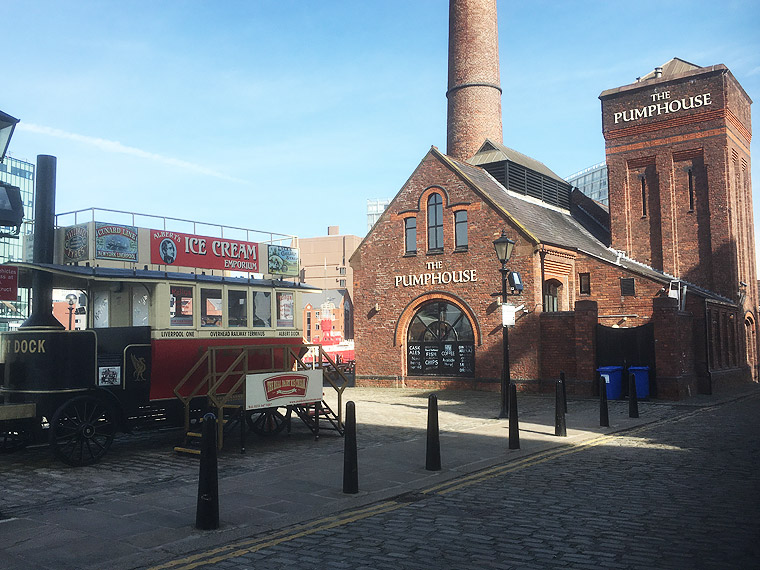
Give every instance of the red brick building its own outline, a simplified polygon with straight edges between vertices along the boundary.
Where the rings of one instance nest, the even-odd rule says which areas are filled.
[[[354,271],[356,385],[452,387],[499,390],[502,368],[501,274],[493,243],[503,232],[516,244],[507,268],[521,276],[523,288],[515,287],[504,301],[516,314],[509,332],[510,377],[521,390],[542,391],[553,386],[561,371],[566,374],[570,394],[595,394],[598,366],[648,366],[651,395],[662,398],[677,398],[752,379],[757,369],[757,291],[742,284],[756,283],[749,162],[750,100],[724,65],[700,68],[676,59],[634,84],[602,93],[603,128],[608,150],[610,211],[574,190],[542,163],[501,145],[501,119],[496,122],[492,96],[500,91],[489,58],[498,58],[492,27],[479,20],[495,16],[495,0],[451,0],[451,33],[461,44],[449,47],[449,147],[447,155],[432,147],[350,259]],[[466,104],[452,105],[452,97],[465,98]]]

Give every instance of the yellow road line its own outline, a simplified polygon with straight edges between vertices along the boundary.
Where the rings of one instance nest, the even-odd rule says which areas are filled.
[[[164,570],[172,568],[183,570],[189,570],[203,564],[212,563],[239,556],[246,553],[253,552],[265,547],[270,546],[328,529],[333,528],[396,509],[405,504],[394,501],[387,501],[360,509],[320,519],[271,533],[265,536],[241,541],[152,567],[147,570]],[[234,550],[234,554],[229,553]]]

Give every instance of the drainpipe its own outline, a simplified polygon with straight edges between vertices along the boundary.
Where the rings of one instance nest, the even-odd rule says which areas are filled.
[[[711,323],[708,317],[708,302],[706,298],[704,300],[705,328],[705,342],[706,364],[706,372],[708,381],[707,386],[707,394],[712,396],[712,383],[711,364],[712,366],[709,338]]]

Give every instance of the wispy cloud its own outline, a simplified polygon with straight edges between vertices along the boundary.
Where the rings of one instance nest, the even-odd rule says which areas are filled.
[[[124,145],[120,142],[63,131],[59,129],[28,123],[19,123],[17,128],[28,132],[77,142],[95,147],[106,152],[128,155],[172,166],[204,175],[236,183],[249,184],[248,181],[233,177],[201,165],[182,160],[153,153],[137,148]]]

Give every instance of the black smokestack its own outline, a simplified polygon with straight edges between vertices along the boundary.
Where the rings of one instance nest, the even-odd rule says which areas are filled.
[[[56,169],[57,161],[56,157],[47,155],[37,155],[36,180],[35,215],[33,249],[33,263],[38,264],[52,264],[54,255],[54,229],[56,178]],[[65,327],[52,315],[52,275],[46,272],[34,271],[33,278],[31,315],[19,328],[31,328],[62,329]]]

